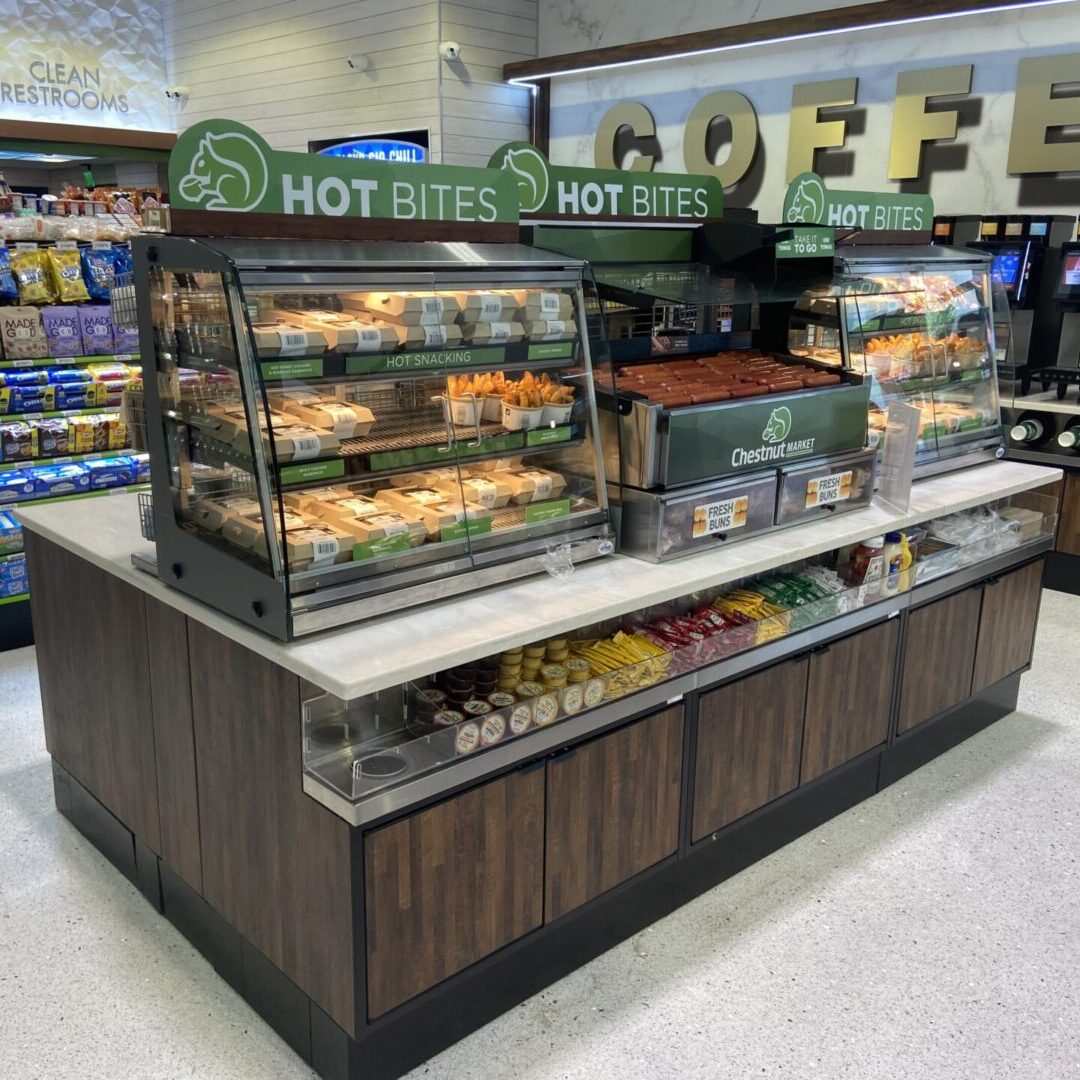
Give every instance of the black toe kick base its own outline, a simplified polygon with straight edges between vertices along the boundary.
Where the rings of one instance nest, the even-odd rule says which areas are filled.
[[[1077,595],[1080,595],[1080,555],[1057,551],[1047,552],[1043,583],[1045,588]]]
[[[368,1025],[356,1041],[59,765],[53,764],[57,808],[121,870],[301,1058],[328,1080],[390,1080],[418,1065],[613,946],[629,938],[692,899],[872,795],[1015,709],[1021,677],[1018,672],[945,714],[768,805],[671,857],[552,923],[538,929]]]
[[[969,699],[957,708],[928,721],[899,737],[881,755],[879,790],[893,783],[1012,712],[1016,709],[1022,672],[1017,672]]]

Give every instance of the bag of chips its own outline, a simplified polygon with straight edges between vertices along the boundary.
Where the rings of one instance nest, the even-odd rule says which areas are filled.
[[[52,278],[54,289],[60,301],[64,303],[72,303],[80,301],[88,301],[90,297],[82,277],[79,251],[75,248],[49,248],[46,253]]]
[[[105,249],[84,248],[81,253],[83,278],[91,300],[108,301],[111,297],[111,291],[115,281],[118,251],[112,247]]]
[[[36,304],[52,302],[55,298],[49,274],[46,252],[35,248],[34,250],[15,250],[10,257],[11,269],[16,281],[20,304]]]
[[[18,289],[11,269],[8,248],[0,246],[0,300],[7,302],[15,302],[18,297]]]

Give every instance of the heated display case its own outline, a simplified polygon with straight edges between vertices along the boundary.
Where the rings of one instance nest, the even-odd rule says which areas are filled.
[[[871,376],[870,428],[872,441],[880,443],[884,436],[888,406],[895,401],[915,406],[921,413],[915,471],[916,476],[945,471],[998,455],[1002,444],[995,362],[995,321],[1008,320],[1008,310],[993,310],[989,257],[943,247],[893,248],[853,248],[837,256],[834,281],[797,302],[789,324],[788,345],[792,354]]]
[[[144,349],[154,377],[147,380],[148,435],[152,456],[158,573],[171,585],[284,639],[546,569],[557,574],[575,562],[612,551],[612,535],[598,440],[592,353],[584,316],[589,281],[583,263],[510,245],[422,244],[349,244],[258,241],[203,241],[162,237],[136,244],[136,282]]]

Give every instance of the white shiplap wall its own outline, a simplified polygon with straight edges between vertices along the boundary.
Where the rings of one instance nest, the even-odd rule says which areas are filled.
[[[402,129],[429,127],[436,158],[439,144],[438,73],[438,0],[277,0],[165,0],[164,13],[170,82],[190,87],[190,97],[176,119],[179,130],[200,120],[223,115],[250,125],[278,149],[307,150],[307,140]],[[351,53],[369,55],[372,67],[364,73],[351,70],[345,60]]]
[[[224,116],[246,123],[279,149],[306,150],[309,139],[429,127],[433,160],[482,166],[496,147],[505,141],[529,137],[529,92],[502,83],[502,64],[537,55],[537,0],[277,0],[163,0],[170,83],[190,87],[190,97],[177,115],[178,130],[207,117]],[[462,46],[462,60],[450,64],[439,58],[439,40],[455,40]],[[345,60],[352,53],[372,58],[368,72],[352,72]]]

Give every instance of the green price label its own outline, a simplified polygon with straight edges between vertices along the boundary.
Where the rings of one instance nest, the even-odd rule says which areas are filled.
[[[476,443],[459,443],[456,448],[461,457],[472,457],[492,453],[501,453],[522,448],[524,444],[523,432],[511,432],[506,434],[483,439]]]
[[[386,554],[405,551],[410,547],[408,535],[400,534],[380,539],[356,544],[353,549],[353,561],[360,561]]]
[[[464,539],[470,536],[477,536],[490,533],[492,529],[492,521],[490,517],[476,520],[456,522],[440,529],[440,540],[444,542]]]
[[[569,441],[571,437],[571,428],[568,424],[559,426],[532,430],[527,432],[526,441],[527,446],[538,446],[561,442]]]
[[[341,460],[328,460],[285,466],[280,471],[281,485],[287,485],[335,479],[344,476],[345,470],[345,463]]]
[[[570,512],[570,501],[568,497],[563,499],[538,503],[527,506],[525,512],[525,518],[526,524],[533,524],[568,516]]]
[[[259,365],[264,379],[278,380],[289,379],[318,378],[324,375],[324,362],[322,357],[311,357],[313,358],[264,361]]]
[[[574,345],[572,341],[559,342],[539,343],[529,345],[527,356],[530,361],[567,358],[572,356]]]
[[[361,374],[478,366],[504,363],[506,351],[504,347],[481,347],[432,350],[371,355],[355,354],[346,358],[346,374]]]

